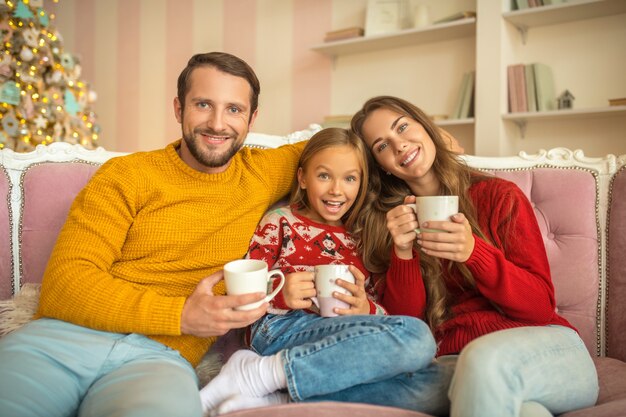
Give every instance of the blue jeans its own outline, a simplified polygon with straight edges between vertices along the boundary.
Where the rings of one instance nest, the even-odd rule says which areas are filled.
[[[202,415],[195,372],[189,363],[175,351],[142,335],[103,332],[52,319],[38,319],[3,337],[0,341],[0,415],[4,417],[118,416],[131,417],[162,417],[181,416],[198,417]]]
[[[449,393],[452,402],[450,417],[516,417],[524,414],[522,405],[529,402],[538,403],[554,415],[594,405],[599,391],[596,369],[590,355],[579,335],[571,329],[561,326],[523,327],[503,330],[485,335],[473,341],[464,348],[459,356]]]
[[[281,352],[286,374],[289,394],[294,401],[333,401],[356,402],[392,406],[435,414],[445,414],[448,409],[447,389],[452,375],[452,368],[447,361],[433,361],[436,347],[431,331],[425,323],[415,318],[403,316],[345,316],[326,318],[296,310],[284,315],[267,315],[255,323],[252,328],[251,347],[258,353],[265,356]]]
[[[460,355],[442,356],[431,362],[434,343],[426,325],[417,319],[400,316],[348,316],[329,319],[294,311],[285,316],[268,315],[253,325],[251,345],[259,354],[269,355],[281,352],[287,377],[289,394],[296,401],[344,401],[393,406],[438,415],[446,415],[449,411],[451,417],[509,417],[525,416],[524,410],[544,409],[554,414],[591,406],[596,402],[599,389],[595,366],[583,342],[575,331],[561,326],[523,327],[499,331],[480,337],[466,346]]]

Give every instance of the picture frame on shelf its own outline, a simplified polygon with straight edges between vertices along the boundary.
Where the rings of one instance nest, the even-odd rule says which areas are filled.
[[[365,36],[370,36],[396,32],[408,27],[408,17],[409,0],[368,0],[366,11]]]

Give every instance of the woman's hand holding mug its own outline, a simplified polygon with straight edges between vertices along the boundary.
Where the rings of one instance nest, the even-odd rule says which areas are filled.
[[[462,213],[458,213],[451,216],[451,221],[430,221],[423,224],[425,228],[442,230],[437,232],[426,232],[420,233],[417,239],[418,244],[423,252],[432,256],[457,262],[465,262],[470,256],[473,251],[475,244],[475,240],[469,223],[466,217]]]
[[[387,227],[393,239],[395,254],[401,259],[411,259],[413,256],[412,251],[413,243],[417,236],[416,231],[419,226],[417,219],[415,210],[411,206],[415,201],[415,196],[406,196],[403,204],[395,207],[388,212],[386,216],[387,222]]]

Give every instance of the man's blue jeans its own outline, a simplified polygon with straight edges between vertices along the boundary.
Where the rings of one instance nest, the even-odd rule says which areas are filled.
[[[431,331],[424,322],[415,318],[403,316],[345,316],[326,318],[296,310],[284,315],[268,315],[256,322],[252,329],[251,346],[258,353],[265,356],[281,352],[288,383],[289,394],[294,401],[332,401],[355,402],[392,406],[435,414],[445,414],[448,409],[447,391],[453,370],[448,361],[433,361],[436,347]]]
[[[170,417],[175,416],[200,417],[202,413],[195,372],[189,363],[177,352],[142,335],[103,332],[52,319],[38,319],[3,337],[0,341],[0,417],[62,417],[79,416]]]

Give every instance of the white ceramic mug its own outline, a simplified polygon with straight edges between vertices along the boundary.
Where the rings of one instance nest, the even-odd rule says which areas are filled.
[[[282,288],[285,282],[284,274],[278,270],[268,271],[268,266],[266,262],[261,260],[246,259],[231,261],[224,266],[224,277],[227,294],[232,295],[236,295],[259,292],[267,293],[271,287],[270,284],[272,276],[280,276],[280,282],[278,286],[262,300],[252,303],[237,307],[236,310],[250,310],[256,308],[265,302],[271,301],[278,293]]]
[[[315,277],[315,285],[317,296],[312,298],[313,303],[320,309],[320,315],[323,317],[333,317],[338,315],[332,309],[337,308],[345,309],[350,305],[334,297],[332,292],[337,292],[349,295],[352,293],[334,283],[338,278],[351,283],[355,283],[355,278],[346,265],[328,264],[330,265],[319,265],[314,267]]]
[[[417,196],[415,204],[408,204],[416,213],[418,221],[420,225],[426,222],[435,221],[451,221],[451,216],[458,213],[458,196]],[[427,232],[440,232],[443,230],[421,227],[416,229],[416,233]]]

